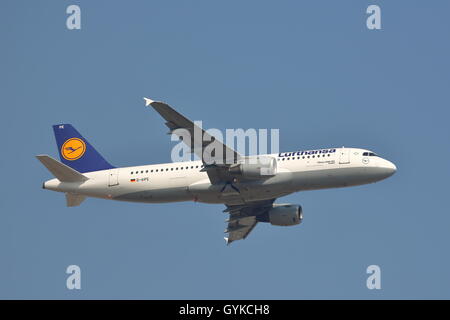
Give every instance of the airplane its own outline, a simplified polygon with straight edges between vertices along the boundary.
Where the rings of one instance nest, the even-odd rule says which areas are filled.
[[[190,151],[198,156],[199,160],[146,165],[120,168],[113,166],[101,156],[93,146],[70,124],[59,124],[53,126],[61,162],[47,155],[35,156],[56,178],[44,182],[42,188],[65,193],[67,207],[79,206],[88,197],[124,201],[147,203],[163,203],[187,201],[194,201],[213,204],[223,204],[228,215],[225,241],[227,245],[237,240],[245,239],[259,222],[279,226],[291,226],[300,224],[303,219],[303,210],[299,204],[273,203],[277,198],[301,191],[354,186],[372,183],[385,179],[393,175],[397,169],[393,163],[366,149],[354,148],[328,148],[313,150],[306,150],[273,154],[244,156],[219,141],[165,103],[144,98],[146,106],[154,109],[164,118],[171,134],[180,136],[179,128],[192,134],[195,130],[200,130],[204,138],[200,144],[192,139],[181,139]],[[207,162],[204,151],[213,142],[223,150],[223,161]]]

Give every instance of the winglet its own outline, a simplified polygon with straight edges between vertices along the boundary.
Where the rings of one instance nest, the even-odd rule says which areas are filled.
[[[145,106],[149,106],[150,104],[154,102],[154,101],[148,98],[144,97],[143,98],[145,101]]]
[[[226,240],[226,242],[227,247],[230,243],[231,245],[232,240],[228,240],[230,239],[226,237],[224,237],[225,242]]]

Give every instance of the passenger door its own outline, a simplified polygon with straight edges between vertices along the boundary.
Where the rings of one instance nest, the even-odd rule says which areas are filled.
[[[340,151],[339,164],[346,164],[350,163],[350,149],[346,148],[339,149]]]
[[[110,187],[118,185],[119,183],[118,179],[119,169],[110,169],[109,171],[109,175],[108,186]]]

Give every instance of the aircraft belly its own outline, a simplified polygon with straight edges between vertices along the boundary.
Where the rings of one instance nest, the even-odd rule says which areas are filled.
[[[154,203],[179,202],[192,200],[192,196],[188,192],[186,187],[173,187],[171,188],[164,188],[147,190],[137,191],[127,193],[119,195],[113,198],[114,200],[135,202]]]
[[[292,173],[287,171],[276,174],[278,175],[266,179],[256,180],[250,180],[241,182],[237,181],[232,183],[227,183],[211,184],[208,178],[192,184],[188,187],[188,189],[195,201],[211,203],[242,204],[251,201],[266,200],[271,199],[289,194],[293,192],[292,183]]]

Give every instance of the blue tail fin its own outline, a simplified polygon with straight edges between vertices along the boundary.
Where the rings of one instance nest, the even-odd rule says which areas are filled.
[[[87,172],[109,169],[114,168],[113,166],[108,163],[72,125],[68,124],[60,124],[58,125],[54,125],[53,128],[60,157],[62,163],[82,173]]]

